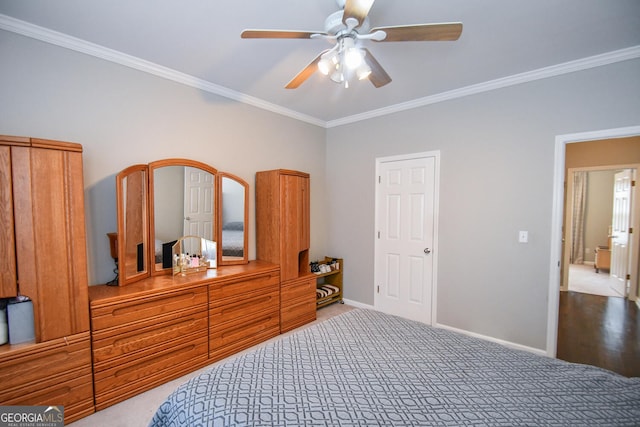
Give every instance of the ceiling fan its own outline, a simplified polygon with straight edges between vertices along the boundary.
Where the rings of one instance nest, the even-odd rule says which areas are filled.
[[[349,86],[349,82],[354,76],[361,80],[368,78],[375,87],[379,88],[391,82],[391,78],[367,48],[361,47],[361,42],[367,40],[378,42],[421,41],[454,41],[460,37],[462,30],[462,23],[458,22],[393,26],[369,28],[368,14],[375,0],[336,0],[340,10],[330,15],[325,21],[325,31],[266,30],[250,29],[242,31],[241,37],[245,39],[257,38],[292,39],[311,39],[322,38],[336,44],[331,48],[324,50],[317,56],[285,86],[288,90],[297,88],[317,70],[330,77],[331,81]]]

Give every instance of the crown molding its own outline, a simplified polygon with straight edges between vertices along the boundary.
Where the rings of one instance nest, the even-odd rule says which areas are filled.
[[[557,76],[628,60],[640,58],[640,46],[635,46],[628,48],[614,51],[539,69],[505,77],[425,97],[346,117],[326,122],[326,127],[331,128],[377,117],[463,97],[530,82]]]
[[[640,45],[563,63],[452,90],[433,95],[330,121],[325,121],[210,82],[121,52],[1,14],[0,15],[0,29],[5,30],[122,65],[201,90],[314,125],[325,128],[332,128],[450,100],[503,88],[628,60],[640,58]]]
[[[326,127],[326,122],[313,117],[245,94],[175,70],[99,45],[74,37],[1,14],[0,15],[0,28],[18,34],[92,56],[147,73],[201,90],[298,120],[322,127]]]

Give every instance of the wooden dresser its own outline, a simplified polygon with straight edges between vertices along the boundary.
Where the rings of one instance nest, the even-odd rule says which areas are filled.
[[[214,270],[182,276],[154,276],[130,285],[118,287],[102,285],[89,287],[96,409],[100,410],[279,334],[279,269],[277,265],[261,261],[252,261],[244,265],[225,266]]]
[[[297,171],[279,169],[279,170],[256,172],[256,214],[257,258],[280,265],[280,303],[281,307],[280,318],[280,331],[285,332],[314,320],[316,316],[315,300],[316,278],[310,271],[309,262],[310,234],[310,181],[309,174]]]
[[[82,151],[81,144],[24,137],[0,136],[0,298],[10,298],[19,294],[28,296],[33,302],[35,342],[0,345],[0,405],[63,405],[65,409],[65,422],[68,423],[94,412],[91,372],[86,245]]]

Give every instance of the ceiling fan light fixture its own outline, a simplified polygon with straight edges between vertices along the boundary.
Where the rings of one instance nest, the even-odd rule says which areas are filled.
[[[328,75],[331,69],[330,61],[324,58],[318,62],[318,70],[324,75]]]
[[[241,38],[288,39],[322,39],[335,44],[333,48],[325,50],[319,54],[286,85],[286,89],[296,89],[316,71],[328,76],[331,80],[349,87],[351,81],[356,77],[360,80],[368,79],[377,89],[388,84],[393,80],[367,48],[362,46],[362,41],[389,42],[435,41],[454,41],[459,39],[463,26],[461,22],[448,22],[387,26],[370,28],[369,12],[376,0],[336,0],[339,10],[326,17],[323,31],[272,30],[244,30],[241,34]]]
[[[327,75],[338,66],[340,61],[339,54],[335,48],[328,51],[321,56],[319,61],[317,65],[319,70],[322,74]]]
[[[345,80],[344,75],[339,69],[340,68],[336,68],[336,70],[330,75],[330,79],[336,83],[342,84]]]
[[[372,72],[371,68],[365,63],[363,62],[360,67],[357,68],[356,74],[359,80],[363,80],[369,77]]]
[[[364,56],[363,52],[357,48],[353,47],[346,50],[344,56],[345,66],[349,69],[354,70],[360,67],[363,62]]]

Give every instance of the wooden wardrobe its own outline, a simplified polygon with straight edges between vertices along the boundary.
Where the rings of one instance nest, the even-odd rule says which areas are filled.
[[[0,405],[64,405],[66,424],[94,412],[90,336],[82,158],[82,148],[80,144],[23,137],[0,136],[0,298],[10,298],[19,295],[29,296],[33,303],[35,342],[0,345]]]
[[[310,273],[309,260],[310,234],[310,179],[309,174],[297,171],[280,169],[256,173],[256,220],[257,258],[280,265],[280,328],[282,333],[314,320],[316,316],[315,300],[316,278],[314,274]]]

